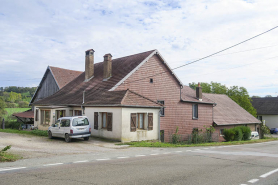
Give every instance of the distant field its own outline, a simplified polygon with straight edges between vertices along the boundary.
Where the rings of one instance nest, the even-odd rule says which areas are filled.
[[[23,112],[28,110],[31,108],[6,108],[4,109],[8,112],[7,113],[4,118],[6,119],[6,118],[14,113],[21,112]]]

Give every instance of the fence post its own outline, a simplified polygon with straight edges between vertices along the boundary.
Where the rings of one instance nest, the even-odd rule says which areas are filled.
[[[2,124],[2,129],[5,129],[5,121],[3,117]]]

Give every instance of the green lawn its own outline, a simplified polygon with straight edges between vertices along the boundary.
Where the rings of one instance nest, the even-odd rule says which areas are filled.
[[[278,140],[278,138],[267,138],[265,139],[261,139],[242,141],[223,142],[204,143],[196,144],[191,144],[177,143],[179,144],[166,143],[151,141],[130,142],[129,143],[117,144],[120,145],[129,145],[132,147],[164,147],[162,148],[169,147],[195,147],[208,146],[212,146],[231,145],[238,145],[245,144],[258,143],[265,142],[269,141]]]
[[[5,108],[5,109],[7,113],[4,117],[6,120],[6,118],[14,113],[23,112],[28,110],[31,108]]]
[[[24,130],[8,129],[0,129],[0,132],[10,133],[19,134],[27,135],[42,136],[47,137],[48,135],[48,134],[47,130],[32,130],[30,131]]]

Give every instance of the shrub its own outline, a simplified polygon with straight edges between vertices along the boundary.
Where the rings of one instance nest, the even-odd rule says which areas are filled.
[[[249,127],[245,126],[239,126],[239,127],[242,131],[243,136],[242,139],[243,140],[250,140],[251,133],[251,129]]]
[[[241,141],[243,137],[243,135],[242,131],[240,127],[234,127],[233,129],[235,133],[234,137],[234,141]]]
[[[175,144],[179,142],[180,142],[180,135],[178,134],[179,126],[178,128],[177,126],[176,131],[172,136],[172,143]]]
[[[226,141],[233,141],[235,136],[235,132],[233,128],[231,129],[224,129],[223,134],[225,136],[223,136]]]

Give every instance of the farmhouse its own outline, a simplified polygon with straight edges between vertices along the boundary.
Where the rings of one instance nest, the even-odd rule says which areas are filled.
[[[267,127],[268,126],[270,128],[278,128],[278,97],[266,97],[264,98],[252,98],[252,103],[253,107],[257,110],[258,119],[262,121],[264,120]]]
[[[88,116],[92,129],[92,135],[124,141],[132,141],[156,139],[160,139],[167,142],[171,140],[172,135],[178,126],[180,134],[190,134],[195,130],[201,129],[205,126],[208,127],[212,125],[216,126],[222,124],[214,119],[214,110],[218,105],[214,99],[202,94],[202,88],[198,87],[196,91],[187,86],[184,86],[178,78],[170,68],[165,60],[157,50],[153,50],[112,60],[112,54],[105,54],[103,62],[94,63],[94,50],[90,49],[85,52],[85,71],[70,82],[54,94],[48,97],[32,103],[35,111],[35,125],[40,129],[47,129],[49,125],[53,123],[61,116],[84,115]],[[238,124],[247,124],[246,120],[242,119],[235,123]],[[225,109],[225,101],[218,104],[223,103],[222,109]],[[238,109],[240,106],[234,106],[230,108]],[[254,117],[253,123],[259,122]],[[234,122],[226,122],[226,124],[235,124]],[[221,115],[225,118],[225,112]],[[245,115],[250,114],[245,111]]]

